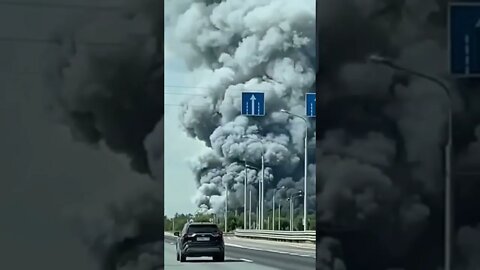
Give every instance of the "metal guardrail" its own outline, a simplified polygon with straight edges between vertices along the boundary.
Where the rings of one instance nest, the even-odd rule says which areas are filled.
[[[316,242],[316,231],[284,231],[262,230],[242,230],[238,229],[234,231],[234,236],[239,237],[248,238],[261,239],[281,241],[308,242]]]

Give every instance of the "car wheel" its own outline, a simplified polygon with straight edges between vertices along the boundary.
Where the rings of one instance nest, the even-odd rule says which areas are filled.
[[[188,257],[184,256],[186,255],[180,254],[180,261],[182,262],[186,262],[186,258]]]
[[[213,260],[217,262],[223,262],[225,258],[224,253],[222,253],[213,257]]]

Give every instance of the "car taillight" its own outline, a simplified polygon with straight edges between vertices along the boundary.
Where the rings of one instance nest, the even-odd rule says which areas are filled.
[[[221,233],[213,233],[212,236],[216,238],[222,238],[223,236],[224,235],[220,232]]]
[[[193,235],[185,234],[183,237],[184,240],[187,240],[193,237]]]

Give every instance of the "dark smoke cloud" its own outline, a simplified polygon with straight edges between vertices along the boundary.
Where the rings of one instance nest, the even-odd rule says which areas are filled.
[[[74,210],[70,213],[77,231],[92,255],[98,260],[100,269],[158,269],[162,262],[163,246],[163,183],[163,160],[163,1],[143,0],[141,1],[123,1],[118,4],[123,6],[123,11],[103,13],[101,17],[90,16],[85,20],[75,20],[60,27],[52,35],[58,46],[47,53],[46,82],[50,90],[52,114],[70,128],[73,138],[93,147],[104,144],[117,153],[129,158],[132,169],[159,182],[142,183],[132,178],[132,186],[145,186],[146,190],[130,189],[131,193],[111,201],[109,193],[91,209],[85,210],[85,214],[80,214],[83,210]]]
[[[57,61],[53,62],[49,61],[48,82],[54,101],[53,108],[71,129],[74,137],[88,144],[95,145],[104,141],[112,150],[130,156],[132,168],[141,173],[151,173],[144,144],[145,137],[153,131],[163,114],[163,97],[160,86],[162,82],[163,66],[161,38],[160,15],[152,12],[153,8],[160,8],[158,1],[142,1],[130,7],[122,14],[104,19],[96,19],[89,22],[77,22],[69,32],[58,34],[59,45],[48,57]],[[110,28],[102,25],[106,19],[112,20]],[[103,28],[105,35],[100,35]]]
[[[161,256],[163,252],[163,230],[159,230],[163,225],[163,195],[158,192],[159,186],[153,182],[129,194],[124,194],[106,201],[103,206],[93,205],[89,208],[81,207],[70,212],[73,226],[79,234],[93,256],[97,258],[102,269],[158,269],[162,262]]]
[[[262,152],[265,159],[265,191],[266,207],[270,208],[274,188],[286,185],[289,189],[278,194],[283,200],[298,189],[303,190],[303,166],[305,123],[300,119],[293,119],[279,110],[284,109],[301,115],[305,114],[304,96],[306,92],[312,92],[315,79],[315,53],[314,0],[290,1],[286,0],[270,1],[252,1],[229,0],[224,1],[168,1],[167,29],[172,38],[168,41],[193,72],[202,71],[206,76],[197,84],[203,97],[190,99],[184,103],[180,119],[187,135],[205,142],[212,150],[193,161],[192,169],[196,175],[197,193],[194,199],[196,205],[215,213],[223,212],[226,189],[229,193],[228,202],[230,209],[242,209],[245,175],[245,162],[260,168]],[[242,91],[265,91],[266,116],[256,119],[240,115]],[[307,183],[311,191],[315,189],[315,122],[309,121],[308,137],[309,166]],[[247,173],[248,185],[252,192],[252,207],[256,207],[258,196],[257,189],[262,174],[257,169],[249,169]],[[315,197],[312,191],[307,195],[309,212],[314,212]],[[303,204],[297,204],[299,210]]]
[[[316,269],[325,270],[345,270],[347,269],[344,263],[337,257],[341,254],[340,243],[336,239],[326,237],[321,240],[316,246],[316,256],[317,260]]]
[[[334,260],[340,260],[347,269],[365,269],[374,270],[397,269],[420,270],[441,268],[443,259],[444,191],[443,162],[448,102],[445,94],[433,83],[366,62],[367,56],[377,53],[390,57],[400,64],[442,78],[451,89],[454,112],[454,181],[457,185],[456,214],[456,270],[479,269],[479,253],[474,241],[478,234],[477,225],[480,219],[478,212],[480,204],[476,196],[480,188],[474,181],[479,176],[474,174],[478,160],[478,142],[476,130],[480,114],[478,107],[478,81],[453,80],[448,77],[447,62],[446,30],[447,0],[354,1],[317,0],[317,36],[319,66],[317,76],[319,98],[317,156],[317,232],[320,238],[329,237],[337,240],[336,246],[320,244],[323,255],[317,255],[323,269],[335,269]]]
[[[291,188],[282,197],[302,185],[303,122],[289,119],[278,111],[283,108],[302,114],[303,95],[314,83],[314,68],[318,69],[319,108],[318,112],[319,136],[310,131],[309,138],[319,138],[318,168],[311,170],[310,186],[315,184],[313,171],[318,171],[318,234],[333,238],[319,243],[324,269],[439,269],[443,254],[442,162],[446,109],[446,99],[435,85],[366,63],[365,58],[371,53],[380,53],[392,57],[400,63],[445,78],[453,90],[455,116],[454,152],[455,183],[459,183],[457,229],[458,270],[478,269],[478,248],[472,240],[477,238],[480,205],[475,174],[460,174],[476,169],[479,141],[475,134],[480,120],[478,81],[450,79],[446,77],[446,0],[440,0],[347,1],[323,0],[317,4],[317,37],[319,66],[315,66],[314,43],[304,38],[315,39],[313,1],[171,1],[166,3],[168,24],[175,27],[176,39],[172,41],[191,68],[214,70],[197,86],[208,88],[203,98],[193,99],[185,104],[181,119],[187,134],[204,141],[214,150],[195,161],[193,166],[199,191],[194,200],[214,212],[222,203],[225,183],[230,190],[233,205],[237,207],[242,189],[242,151],[248,151],[248,159],[258,167],[259,143],[238,138],[246,133],[265,139],[267,151],[267,190],[282,184]],[[159,91],[162,68],[160,32],[159,0],[137,4],[110,30],[100,34],[111,37],[120,30],[121,38],[127,29],[147,29],[124,38],[132,41],[123,47],[84,46],[77,42],[83,25],[76,25],[59,39],[61,43],[49,79],[57,111],[76,137],[92,145],[104,140],[113,150],[130,156],[134,170],[159,176],[162,170],[154,168],[159,154],[161,108],[163,95]],[[240,92],[246,89],[265,91],[267,108],[272,113],[260,120],[249,120],[239,116]],[[146,236],[143,229],[136,235],[127,233],[106,245],[113,249],[125,239]],[[248,170],[253,189],[259,177],[257,170]],[[103,214],[111,218],[112,230],[120,226],[115,214]],[[143,204],[129,201],[134,209],[143,209]],[[149,262],[147,254],[139,259],[132,262]],[[313,153],[315,140],[309,143],[309,152]],[[99,261],[107,261],[113,256],[105,255]],[[141,220],[134,215],[130,218],[140,224]],[[99,248],[108,255],[110,248]],[[98,230],[92,235],[103,235]],[[96,245],[88,244],[93,251]]]

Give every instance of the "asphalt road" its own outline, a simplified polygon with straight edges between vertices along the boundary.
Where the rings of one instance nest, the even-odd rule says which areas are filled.
[[[183,263],[176,261],[175,244],[175,237],[169,235],[165,235],[165,270],[174,269],[213,269],[242,270],[246,269],[251,270],[270,270],[274,269],[287,270],[295,269],[298,270],[310,270],[315,269],[315,250],[310,247],[306,248],[299,245],[294,245],[266,243],[269,241],[259,241],[243,240],[228,238],[226,239],[225,262],[213,262],[211,258],[187,258],[187,262]]]

